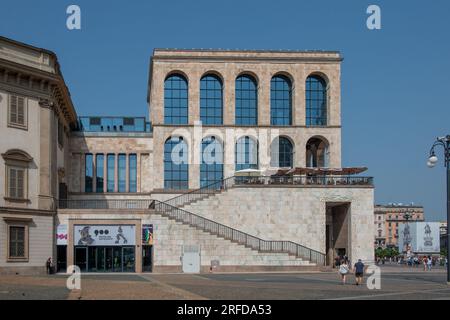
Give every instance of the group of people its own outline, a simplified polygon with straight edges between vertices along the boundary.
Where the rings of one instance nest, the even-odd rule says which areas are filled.
[[[447,258],[427,256],[426,255],[421,257],[419,256],[411,256],[407,258],[406,263],[408,266],[413,267],[418,267],[422,264],[424,272],[425,271],[431,271],[432,267],[441,265],[442,266],[446,266],[448,262]]]
[[[361,259],[358,259],[358,260],[354,265],[352,269],[351,263],[347,256],[343,256],[345,257],[337,257],[335,260],[335,266],[338,270],[338,272],[341,277],[342,284],[345,285],[346,283],[346,279],[347,277],[351,272],[353,269],[355,276],[355,285],[361,285],[362,283],[364,274],[365,266]]]

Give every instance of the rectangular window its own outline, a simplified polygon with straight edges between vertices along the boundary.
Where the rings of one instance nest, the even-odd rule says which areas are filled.
[[[93,155],[91,154],[86,154],[85,157],[85,192],[89,193],[92,192],[93,192]]]
[[[26,128],[27,124],[26,113],[27,115],[26,108],[26,101],[24,97],[22,97],[14,95],[10,95],[9,100],[8,125],[24,128]]]
[[[104,191],[104,155],[102,154],[97,154],[96,157],[96,192],[99,193],[103,193]]]
[[[113,154],[108,154],[107,157],[107,192],[114,192],[115,190],[115,155]]]
[[[129,157],[129,192],[137,192],[137,158],[136,154],[130,154]]]
[[[26,168],[7,166],[8,174],[8,197],[15,199],[26,199],[25,186],[25,179],[26,175],[25,172]]]
[[[124,154],[119,154],[118,157],[118,192],[126,192],[126,155]]]
[[[23,259],[27,258],[26,253],[26,226],[9,226],[9,258],[14,259]]]

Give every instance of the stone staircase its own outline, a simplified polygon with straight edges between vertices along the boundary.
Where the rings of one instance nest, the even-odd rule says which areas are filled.
[[[214,271],[255,271],[318,270],[317,265],[298,257],[282,252],[261,252],[243,245],[221,237],[190,225],[162,215],[156,211],[152,219],[159,229],[155,230],[155,248],[159,254],[155,254],[154,264],[156,268],[160,265],[168,266],[180,267],[181,245],[199,245],[201,257],[201,268],[203,272],[207,272],[213,260],[219,260],[219,267]]]
[[[221,181],[219,186],[212,185],[212,188],[202,188],[194,191],[174,198],[164,202],[156,201],[153,207],[156,213],[163,217],[168,219],[179,225],[185,225],[185,230],[201,232],[203,236],[207,235],[208,242],[202,243],[208,253],[205,260],[221,260],[220,257],[226,257],[227,264],[231,266],[248,266],[255,265],[271,267],[274,266],[278,267],[283,266],[313,266],[322,267],[325,262],[325,256],[324,254],[291,241],[282,241],[264,240],[236,229],[188,211],[181,208],[191,207],[196,203],[209,202],[206,200],[214,201],[217,195],[233,187],[234,183],[234,177]],[[214,252],[209,245],[218,241],[227,245],[221,246],[221,250]],[[189,239],[189,232],[184,234],[183,239]],[[198,234],[198,241],[203,238]],[[231,247],[231,251],[225,249]],[[230,258],[232,257],[239,257],[238,259]]]

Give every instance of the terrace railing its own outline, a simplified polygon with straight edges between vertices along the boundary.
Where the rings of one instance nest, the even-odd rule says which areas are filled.
[[[69,199],[59,199],[59,208],[62,209],[148,209],[153,202],[153,200],[149,199]]]

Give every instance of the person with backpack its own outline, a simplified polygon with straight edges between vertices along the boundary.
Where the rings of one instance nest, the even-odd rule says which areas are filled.
[[[339,273],[341,276],[342,284],[345,285],[346,281],[346,277],[350,270],[350,269],[346,261],[344,260],[342,260],[340,265],[339,268]]]
[[[364,271],[364,268],[365,266],[361,259],[358,259],[358,262],[354,264],[355,273],[356,285],[361,285],[362,283]]]

